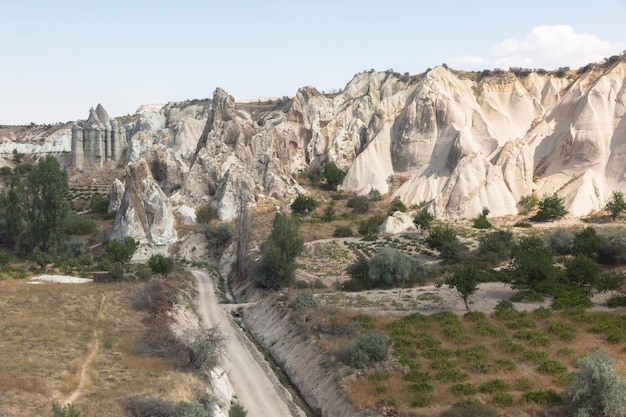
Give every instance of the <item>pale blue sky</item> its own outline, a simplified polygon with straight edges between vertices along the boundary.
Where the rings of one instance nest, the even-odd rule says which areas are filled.
[[[90,107],[101,102],[113,117],[133,113],[138,105],[210,97],[218,85],[238,99],[272,96],[294,95],[299,87],[311,84],[323,91],[343,87],[356,72],[370,69],[417,73],[445,62],[453,68],[470,69],[517,66],[552,69],[561,66],[579,67],[588,62],[622,52],[626,47],[626,0],[564,1],[484,1],[320,0],[312,2],[285,1],[113,0],[100,2],[35,0],[5,1],[0,2],[0,124],[50,123],[86,118]]]

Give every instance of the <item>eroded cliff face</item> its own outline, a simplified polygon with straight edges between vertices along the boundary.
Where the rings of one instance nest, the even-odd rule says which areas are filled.
[[[486,206],[494,216],[517,214],[519,198],[534,191],[541,195],[556,193],[563,197],[570,214],[578,216],[600,209],[613,190],[625,191],[626,141],[626,65],[624,56],[608,65],[592,65],[580,73],[572,71],[560,77],[555,74],[463,73],[441,66],[417,77],[379,71],[357,74],[339,94],[323,94],[312,87],[301,88],[293,98],[270,103],[239,103],[218,87],[211,100],[169,104],[158,112],[144,112],[133,125],[127,126],[130,165],[145,161],[155,185],[168,195],[167,201],[175,206],[215,205],[222,220],[235,219],[240,193],[249,204],[266,197],[285,200],[302,191],[294,178],[306,168],[319,168],[331,161],[348,171],[342,188],[364,194],[374,189],[400,197],[406,205],[425,203],[438,218],[474,217]],[[120,216],[124,216],[125,201],[127,192],[120,206]],[[130,168],[129,173],[144,171]]]

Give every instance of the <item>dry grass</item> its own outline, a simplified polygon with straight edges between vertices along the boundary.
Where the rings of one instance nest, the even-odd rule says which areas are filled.
[[[163,359],[137,356],[137,351],[146,328],[143,322],[147,314],[132,309],[129,294],[134,284],[104,284],[70,285],[51,284],[31,285],[19,280],[0,281],[0,331],[0,396],[0,414],[14,415],[49,415],[53,401],[62,402],[77,388],[83,363],[95,345],[94,334],[97,319],[98,350],[89,368],[84,391],[74,404],[86,410],[90,416],[123,416],[123,399],[134,394],[154,395],[173,392],[177,398],[188,398],[200,383],[197,377],[176,371],[170,363]],[[103,296],[107,300],[98,314]]]

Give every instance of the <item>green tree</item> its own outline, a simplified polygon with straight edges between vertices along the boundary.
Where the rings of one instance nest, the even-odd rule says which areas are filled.
[[[487,220],[487,216],[490,212],[490,211],[486,206],[473,222],[473,227],[479,229],[488,229],[493,228],[493,225]]]
[[[611,291],[611,297],[615,291],[619,291],[624,283],[626,276],[623,272],[612,270],[600,274],[597,279],[595,285],[598,291],[604,292]]]
[[[624,198],[624,193],[620,191],[613,191],[611,198],[606,202],[605,210],[611,214],[611,217],[614,221],[622,212],[626,211],[626,201]]]
[[[4,221],[4,228],[10,242],[15,252],[19,251],[22,238],[27,226],[26,221],[26,198],[24,185],[18,175],[14,174],[11,178],[7,192],[2,194],[0,198],[0,212]]]
[[[600,250],[602,245],[602,240],[593,227],[587,227],[575,234],[572,243],[572,253],[577,254],[584,255],[590,258],[595,258]]]
[[[418,212],[414,217],[413,222],[418,229],[425,230],[429,230],[435,217],[424,208]]]
[[[527,214],[536,208],[541,200],[537,194],[534,192],[521,198],[518,204],[524,208],[520,212],[520,214]]]
[[[129,263],[139,246],[139,242],[132,237],[128,236],[122,240],[112,239],[108,243],[104,255],[105,260],[113,264],[119,264],[123,270],[128,263]]]
[[[392,201],[392,202],[388,211],[388,214],[391,215],[397,211],[404,212],[408,211],[406,206],[398,196],[396,196]]]
[[[478,269],[471,265],[464,265],[459,267],[456,271],[446,282],[449,288],[455,288],[459,296],[463,301],[468,312],[469,310],[469,305],[468,303],[469,297],[473,295],[478,289],[478,285],[481,281],[481,271]]]
[[[174,260],[170,257],[166,257],[160,254],[156,254],[149,257],[148,264],[153,274],[157,274],[166,277],[171,273],[174,267]]]
[[[322,178],[324,178],[326,182],[326,188],[330,190],[337,190],[338,185],[341,184],[345,177],[346,172],[338,168],[335,162],[329,162],[324,166],[324,170],[322,174]]]
[[[481,258],[493,264],[497,264],[510,258],[512,249],[514,246],[513,233],[506,230],[497,230],[479,237],[479,252]]]
[[[293,283],[295,276],[296,264],[295,260],[303,250],[304,242],[300,236],[297,224],[291,219],[283,214],[276,214],[273,220],[273,227],[269,237],[263,245],[262,250],[263,256],[260,264],[256,271],[263,286],[270,289],[277,289],[282,288]]]
[[[32,168],[28,176],[26,193],[28,200],[26,204],[28,208],[27,215],[29,226],[30,250],[38,247],[44,252],[55,255],[59,252],[65,239],[65,222],[69,212],[66,197],[68,188],[67,175],[61,168],[56,158],[52,156],[47,156],[39,161],[38,165]]]
[[[565,277],[569,283],[575,283],[581,285],[595,285],[600,273],[599,265],[584,254],[579,254],[565,261],[565,272],[564,270]]]
[[[298,194],[291,205],[291,209],[294,213],[301,214],[308,214],[315,210],[319,204],[319,202],[313,198],[302,194]]]
[[[514,259],[509,271],[513,288],[544,293],[549,291],[558,276],[559,270],[554,265],[554,261],[552,253],[541,238],[537,236],[530,236],[526,237],[522,237],[513,250]]]
[[[538,205],[538,210],[537,214],[533,218],[534,220],[539,221],[549,221],[561,218],[565,216],[568,212],[565,208],[563,202],[563,198],[559,197],[556,193],[551,196],[544,197]]]
[[[573,416],[578,417],[591,417],[596,416],[619,417],[625,415],[624,404],[626,400],[626,379],[619,374],[608,352],[604,351],[595,351],[578,360],[577,365],[578,370],[570,374],[570,382],[561,395],[571,400]]]

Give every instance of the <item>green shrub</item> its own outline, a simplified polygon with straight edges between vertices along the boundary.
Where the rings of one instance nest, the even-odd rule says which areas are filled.
[[[522,197],[518,203],[523,208],[520,212],[520,214],[527,214],[533,210],[537,208],[541,199],[537,194],[533,192],[532,194],[526,195]]]
[[[574,239],[574,232],[569,228],[557,228],[546,237],[546,243],[549,248],[557,254],[564,255],[572,253],[572,246]]]
[[[352,209],[353,213],[358,214],[362,214],[366,213],[369,209],[369,203],[368,199],[364,196],[354,196],[349,198],[347,202],[347,207]]]
[[[532,362],[538,365],[550,359],[548,355],[545,351],[541,351],[529,349],[530,350],[527,350],[523,351],[522,358],[524,360]]]
[[[506,327],[513,329],[535,328],[537,326],[536,325],[535,321],[525,316],[521,316],[519,317],[506,323]]]
[[[488,208],[483,208],[482,212],[477,217],[474,221],[473,224],[473,228],[480,229],[488,229],[493,228],[493,225],[487,220],[487,216],[490,212]]]
[[[606,305],[610,308],[622,307],[626,306],[626,296],[613,296],[607,300]]]
[[[516,380],[516,385],[518,389],[523,390],[527,390],[531,388],[534,384],[533,380],[531,378],[527,377],[521,377]]]
[[[515,401],[515,397],[511,394],[502,392],[498,392],[493,395],[493,396],[491,400],[491,403],[499,407],[507,407],[511,406],[514,402]]]
[[[520,228],[531,228],[532,226],[532,224],[527,222],[519,221],[515,223],[514,222],[513,227]]]
[[[497,303],[494,309],[494,313],[497,318],[505,320],[508,320],[519,317],[520,313],[515,307],[511,301],[507,300],[502,300]]]
[[[333,237],[349,237],[353,236],[353,232],[351,228],[347,226],[339,226],[337,227],[336,227],[333,233]]]
[[[565,270],[564,274],[568,283],[591,286],[595,284],[600,274],[599,265],[586,255],[580,254],[566,260],[565,263]]]
[[[450,386],[450,391],[454,394],[472,395],[478,392],[478,389],[474,384],[470,383],[457,383]]]
[[[563,202],[563,198],[559,197],[556,193],[551,196],[546,196],[539,202],[538,206],[538,210],[536,214],[533,218],[533,220],[542,222],[549,221],[561,218],[568,214],[568,212],[565,208]]]
[[[352,342],[347,346],[344,352],[344,361],[350,366],[357,369],[366,369],[370,363],[384,360],[387,356],[387,345],[389,338],[383,333],[375,331],[367,331],[358,334]]]
[[[427,407],[431,405],[432,401],[432,397],[431,395],[421,394],[414,394],[411,399],[411,406],[414,407]]]
[[[500,379],[493,379],[480,385],[478,388],[480,392],[487,393],[504,392],[508,391],[510,387],[507,383]]]
[[[531,346],[537,347],[538,346],[547,346],[551,344],[551,340],[548,335],[538,330],[527,329],[523,329],[515,333],[513,337],[527,342]]]
[[[552,310],[544,307],[539,307],[533,311],[533,313],[536,317],[543,318],[547,318],[551,317],[552,313]]]
[[[312,212],[319,205],[318,201],[311,197],[306,196],[302,194],[298,194],[292,203],[291,208],[292,212],[299,214],[308,214]]]
[[[523,394],[522,398],[525,402],[537,404],[537,405],[550,407],[559,405],[563,404],[563,398],[559,394],[552,390],[539,390],[537,391],[531,391]]]
[[[228,417],[246,417],[248,414],[244,406],[240,404],[241,403],[234,401],[236,402],[231,403],[231,404]]]
[[[626,263],[626,228],[618,227],[612,227],[610,228],[603,228],[598,233],[601,242],[597,257],[598,262],[602,264],[622,264]]]
[[[559,321],[550,323],[548,328],[548,332],[556,335],[562,340],[567,341],[571,341],[575,339],[577,334],[577,330],[573,325],[569,324]]]
[[[625,414],[624,405],[626,398],[626,380],[617,371],[609,354],[605,351],[595,351],[580,359],[577,364],[578,369],[570,375],[570,383],[561,394],[572,402],[572,408],[576,417],[589,417],[597,415],[614,416],[621,416]]]
[[[316,308],[317,304],[315,297],[313,293],[309,291],[302,291],[298,293],[296,298],[295,305],[296,309],[303,310],[309,308]]]
[[[170,257],[166,257],[160,254],[155,254],[157,255],[152,255],[148,261],[148,265],[150,268],[153,274],[161,275],[165,277],[171,273],[174,267],[174,260]]]
[[[430,229],[429,235],[426,239],[426,245],[432,249],[441,250],[444,246],[446,244],[452,243],[458,241],[457,234],[453,229],[448,226],[437,226]]]
[[[97,225],[94,220],[88,217],[84,217],[72,211],[67,218],[65,228],[67,234],[74,235],[89,235],[97,233]]]
[[[549,359],[542,362],[538,365],[537,369],[539,373],[546,374],[559,375],[567,373],[567,368],[564,364],[557,360],[553,360]]]
[[[368,376],[369,379],[373,381],[381,381],[388,380],[392,374],[388,371],[377,370]]]
[[[378,235],[380,225],[385,221],[386,217],[379,215],[374,215],[365,220],[358,222],[358,232],[366,238],[373,239]]]
[[[395,197],[392,201],[390,207],[388,211],[389,215],[391,215],[397,211],[403,212],[407,212],[407,208],[400,198],[401,197]]]
[[[387,288],[395,286],[405,286],[416,283],[423,283],[428,271],[426,265],[415,258],[405,254],[401,251],[397,249],[387,247],[383,247],[377,253],[369,262],[368,272],[369,278],[376,287]]]
[[[211,252],[217,256],[220,256],[230,242],[234,234],[234,229],[232,225],[228,224],[219,224],[217,225],[207,224],[203,227],[203,231],[207,240],[207,246],[210,252]]]
[[[465,372],[457,368],[449,368],[447,369],[443,369],[438,372],[435,377],[439,380],[447,382],[461,382],[467,380],[470,376]]]
[[[380,201],[382,198],[380,191],[375,188],[372,188],[368,194],[368,199],[369,197],[370,201]]]
[[[494,364],[497,369],[508,371],[512,371],[516,369],[517,369],[517,367],[516,363],[509,359],[498,359],[494,361]]]
[[[322,177],[325,181],[325,188],[331,190],[337,190],[338,185],[345,179],[346,172],[337,167],[336,162],[330,162],[325,165],[322,173]]]
[[[214,207],[210,205],[203,205],[196,208],[195,212],[196,216],[196,222],[199,224],[207,224],[214,220],[218,218],[218,210]]]
[[[334,206],[331,201],[331,203],[325,209],[321,217],[319,218],[324,222],[328,222],[326,223],[336,220],[336,212],[334,208]]]
[[[434,219],[434,216],[428,212],[427,208],[423,208],[423,209],[416,213],[415,218],[414,216],[413,222],[417,228],[423,230],[429,230]]]
[[[513,233],[507,230],[498,230],[487,234],[479,238],[479,252],[482,259],[493,264],[497,264],[510,258],[512,249],[514,246]]]
[[[591,300],[591,294],[589,290],[577,284],[572,284],[566,285],[560,284],[554,286],[552,291],[554,296],[552,306],[553,309],[564,309],[585,308],[592,307],[593,303]]]
[[[94,194],[91,199],[89,207],[91,212],[96,214],[105,215],[108,213],[109,205],[110,203],[108,198],[103,196],[99,194]]]
[[[56,402],[52,404],[53,417],[78,417],[87,416],[81,410],[77,409],[74,405],[70,403],[62,405]]]

